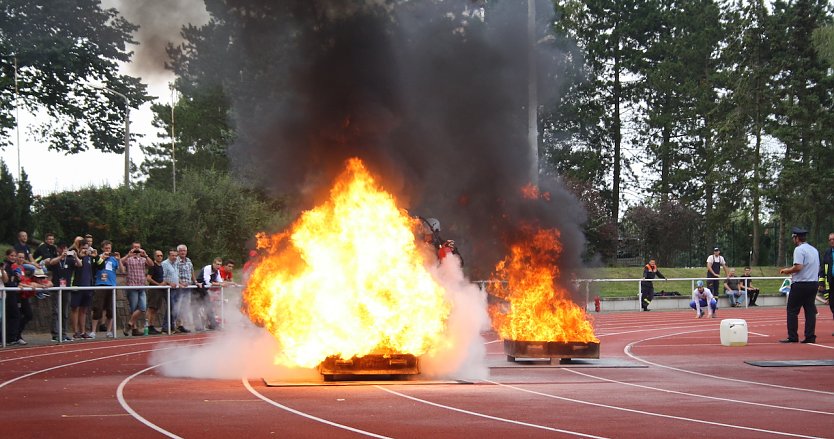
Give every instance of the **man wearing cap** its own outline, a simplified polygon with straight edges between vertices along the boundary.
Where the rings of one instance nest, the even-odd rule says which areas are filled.
[[[721,268],[724,267],[725,275],[727,272],[726,260],[720,254],[720,248],[716,246],[713,250],[713,254],[708,257],[706,262],[707,268],[707,278],[716,278],[716,280],[711,280],[707,282],[707,285],[711,291],[718,292],[719,284],[718,278],[720,277]]]
[[[793,241],[796,246],[793,255],[793,265],[779,270],[783,274],[791,274],[792,281],[787,302],[787,324],[788,338],[780,340],[780,343],[793,343],[798,342],[798,316],[800,308],[804,309],[805,325],[804,339],[800,343],[816,343],[815,330],[816,311],[815,301],[818,284],[818,277],[820,264],[818,251],[812,246],[806,242],[807,230],[794,226],[791,231]]]
[[[696,310],[696,318],[700,318],[704,316],[704,311],[702,308],[709,308],[709,318],[715,318],[717,309],[717,301],[710,290],[704,286],[704,281],[698,280],[696,283],[696,288],[692,294],[692,300],[690,303],[690,307]]]

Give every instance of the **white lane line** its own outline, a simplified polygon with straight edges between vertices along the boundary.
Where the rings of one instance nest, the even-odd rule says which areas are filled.
[[[745,430],[785,436],[816,439],[823,439],[819,437],[796,434],[736,425],[721,423],[709,420],[703,420],[691,418],[686,418],[622,407],[603,404],[580,400],[548,394],[488,380],[485,381],[499,386],[511,388],[520,391],[550,398],[571,402],[633,413],[670,419],[687,422],[699,423],[714,426],[718,426]]]
[[[167,347],[165,348],[155,349],[135,351],[124,353],[82,360],[70,363],[67,363],[39,370],[28,373],[6,381],[0,384],[0,388],[2,388],[17,381],[42,373],[67,367],[100,360],[114,358],[142,353],[172,349],[175,347]]]
[[[750,334],[765,337],[770,337],[769,335],[753,332],[748,332],[748,334]]]
[[[391,439],[390,437],[384,436],[331,421],[308,414],[295,409],[290,408],[268,398],[257,391],[249,384],[248,380],[245,376],[242,380],[244,387],[251,393],[265,402],[288,412],[322,423],[338,428],[346,430],[371,437],[386,439]]]
[[[160,427],[146,419],[133,409],[127,402],[124,397],[124,389],[128,382],[129,382],[135,377],[155,368],[159,367],[163,365],[178,360],[173,360],[148,367],[137,372],[124,379],[119,385],[117,389],[117,398],[122,408],[135,419],[141,423],[154,430],[170,438],[182,439],[182,437]]]
[[[658,336],[635,341],[625,346],[624,350],[625,354],[634,359],[643,363],[670,370],[691,374],[708,378],[728,381],[769,387],[790,390],[828,395],[834,395],[834,392],[788,386],[731,378],[708,374],[698,372],[660,364],[642,358],[631,352],[633,345],[643,342],[673,336],[698,332],[712,331],[714,328],[704,329],[670,334],[666,334]]]
[[[120,413],[118,414],[88,414],[74,415],[70,415],[64,414],[60,416],[63,418],[86,418],[109,417],[119,417],[130,416],[126,413]]]
[[[136,343],[132,343],[110,344],[103,346],[71,350],[59,350],[51,352],[29,355],[5,359],[0,359],[0,363],[27,359],[66,354],[89,352],[101,350],[148,345],[179,343],[190,341],[200,341],[207,337],[203,337],[199,338],[194,338],[178,340],[159,340]],[[52,346],[44,346],[44,348],[52,348],[62,346],[57,344]]]
[[[381,386],[375,386],[376,388],[411,400],[440,408],[497,421],[534,428],[577,436],[591,438],[603,438],[602,436],[598,436],[572,431],[554,428],[515,420],[493,416],[449,406],[425,400],[394,391]]]
[[[632,383],[624,382],[592,375],[568,368],[563,368],[562,370],[586,377],[612,383],[640,388],[679,395],[715,400],[725,402],[730,402],[770,408],[774,408],[782,410],[787,410],[826,415],[834,415],[834,412],[830,412],[806,409],[753,402],[720,397],[677,391]]]

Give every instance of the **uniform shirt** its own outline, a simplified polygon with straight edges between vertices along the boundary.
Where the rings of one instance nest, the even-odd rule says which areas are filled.
[[[802,269],[798,272],[792,274],[792,282],[818,282],[819,264],[819,253],[815,248],[806,242],[804,242],[794,249],[793,260],[793,264],[802,264]]]
[[[35,259],[39,264],[43,261],[47,259],[52,259],[58,256],[57,246],[53,245],[49,245],[45,243],[43,243],[37,247],[33,255]]]

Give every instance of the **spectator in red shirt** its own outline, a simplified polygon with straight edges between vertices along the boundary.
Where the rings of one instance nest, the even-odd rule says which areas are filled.
[[[126,284],[129,286],[145,286],[147,282],[146,275],[148,268],[153,266],[153,261],[141,247],[141,243],[137,242],[133,242],[131,248],[124,257],[121,258],[120,263],[125,269],[126,273]],[[144,335],[142,331],[136,327],[136,321],[147,311],[147,299],[145,289],[136,288],[127,290],[127,294],[129,305],[130,317],[128,321],[125,325],[124,332],[125,336],[132,335],[137,336]]]

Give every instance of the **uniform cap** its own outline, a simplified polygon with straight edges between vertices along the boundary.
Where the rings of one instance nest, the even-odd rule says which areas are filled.
[[[704,282],[700,280],[699,279],[696,283],[696,287],[702,287],[704,286]]]
[[[793,227],[792,227],[791,231],[792,235],[798,236],[805,235],[809,232],[807,230],[800,227],[795,227],[797,226]]]

